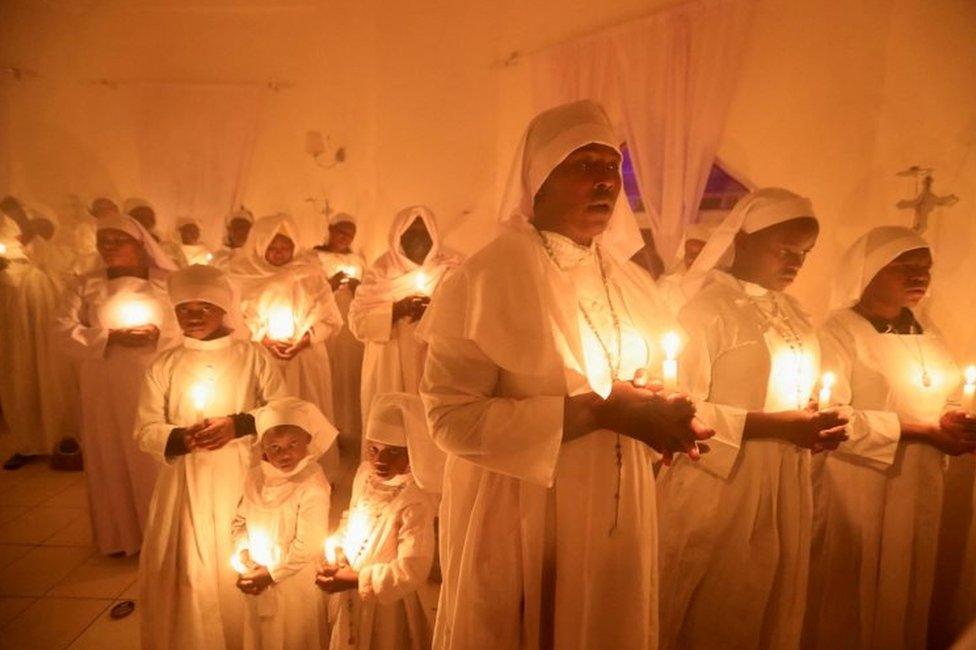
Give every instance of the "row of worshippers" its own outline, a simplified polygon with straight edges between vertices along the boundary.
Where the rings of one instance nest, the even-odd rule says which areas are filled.
[[[809,200],[782,188],[763,188],[749,194],[719,223],[677,284],[678,317],[668,308],[667,291],[629,261],[644,244],[621,190],[619,143],[602,108],[585,100],[546,111],[529,123],[500,213],[502,233],[444,280],[419,328],[428,350],[421,390],[433,439],[447,453],[440,513],[441,564],[444,574],[434,633],[435,648],[920,648],[937,635],[951,639],[976,617],[976,535],[972,465],[976,441],[976,377],[965,378],[938,329],[918,307],[931,282],[932,246],[915,232],[895,225],[870,229],[853,243],[831,273],[833,312],[816,328],[797,299],[786,293],[817,243],[821,224]],[[674,358],[661,343],[677,335],[683,350]],[[947,467],[971,469],[961,481],[947,482]],[[950,510],[970,513],[962,520],[942,515]],[[928,629],[930,614],[946,629]]]

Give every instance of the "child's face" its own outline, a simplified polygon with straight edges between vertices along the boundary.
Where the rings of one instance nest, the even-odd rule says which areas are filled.
[[[407,447],[388,445],[373,441],[368,441],[367,452],[367,458],[377,476],[384,480],[388,480],[398,475],[405,474],[409,471],[409,459]]]
[[[274,467],[284,472],[288,472],[294,469],[302,459],[308,455],[308,447],[312,437],[301,428],[293,425],[279,425],[267,431],[261,439],[262,449],[265,459]]]
[[[223,329],[224,310],[210,303],[201,301],[190,301],[178,304],[175,308],[176,316],[185,337],[201,340],[206,340]]]

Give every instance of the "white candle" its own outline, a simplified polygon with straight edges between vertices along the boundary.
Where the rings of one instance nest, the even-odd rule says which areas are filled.
[[[130,301],[119,305],[117,316],[119,326],[125,329],[141,327],[149,324],[152,316],[151,308],[145,302],[137,301]]]
[[[976,416],[976,366],[970,365],[965,370],[965,383],[963,389],[963,406],[970,415]]]
[[[212,377],[208,377],[197,382],[190,387],[190,397],[198,423],[204,420],[204,414],[213,397],[214,389]]]
[[[665,389],[673,390],[677,388],[677,380],[678,368],[677,355],[681,345],[681,340],[679,335],[673,331],[668,331],[662,338],[661,343],[665,356],[662,362],[662,378]]]
[[[334,566],[338,564],[338,551],[341,546],[341,542],[337,535],[332,535],[325,539],[324,547],[325,557],[327,563]]]
[[[238,546],[238,547],[232,555],[230,559],[230,563],[233,570],[241,576],[249,570],[241,558],[242,551],[247,550],[246,541],[242,541]]]
[[[6,255],[7,251],[7,247],[4,243],[0,242],[0,256]]]
[[[420,270],[415,277],[415,288],[418,293],[426,295],[427,293],[427,285],[428,279],[426,273]]]
[[[818,395],[818,410],[823,410],[829,407],[831,402],[831,394],[832,388],[836,380],[836,376],[831,372],[824,372],[821,378],[821,388]]]
[[[254,562],[269,569],[273,569],[278,562],[280,551],[267,532],[261,529],[256,528],[248,530],[248,545],[251,558]]]
[[[282,306],[278,306],[270,309],[267,318],[267,332],[270,339],[280,341],[289,341],[294,337],[296,328],[294,314],[290,308]]]

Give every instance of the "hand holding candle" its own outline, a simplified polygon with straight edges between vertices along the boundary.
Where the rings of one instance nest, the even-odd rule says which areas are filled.
[[[133,300],[121,304],[118,309],[117,318],[118,327],[124,329],[131,329],[143,327],[149,325],[152,318],[152,311],[149,306],[144,302]]]
[[[830,407],[831,397],[832,388],[836,381],[836,377],[833,372],[824,372],[821,378],[821,388],[818,395],[818,410],[824,410]]]
[[[207,376],[201,379],[191,386],[190,391],[190,397],[194,410],[196,421],[200,422],[204,420],[204,413],[211,403],[214,396],[214,378],[212,373],[212,369],[208,368]]]
[[[662,362],[662,377],[663,385],[666,390],[677,390],[678,367],[677,356],[681,346],[681,340],[677,332],[669,331],[662,338],[661,343],[665,356]]]

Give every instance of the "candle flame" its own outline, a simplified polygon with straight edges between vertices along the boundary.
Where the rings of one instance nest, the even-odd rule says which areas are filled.
[[[242,552],[247,549],[247,542],[243,539],[238,545],[238,547],[232,555],[230,559],[230,563],[233,570],[237,573],[242,575],[248,571],[247,567],[244,563],[241,557]]]
[[[0,242],[0,255],[5,255],[7,252],[7,247],[4,243]]]
[[[369,515],[366,511],[359,509],[355,509],[351,512],[347,522],[345,534],[342,546],[343,551],[347,559],[351,562],[357,559],[361,547],[365,544],[369,537],[370,533],[370,519]]]
[[[124,328],[132,328],[144,326],[150,322],[152,315],[150,308],[146,303],[138,301],[130,301],[119,306],[118,314],[119,324]]]
[[[248,529],[248,538],[249,552],[253,561],[269,569],[273,569],[276,565],[278,561],[279,550],[267,532],[258,528]]]
[[[426,293],[426,289],[428,280],[426,272],[420,271],[416,274],[415,281],[415,287],[418,292],[422,293]]]
[[[214,255],[213,254],[208,252],[205,257],[206,263],[209,264],[211,263],[214,257]]]
[[[341,542],[337,535],[331,535],[325,539],[324,546],[324,550],[326,561],[331,565],[336,565],[338,562],[338,551],[341,546]]]
[[[821,384],[822,388],[831,389],[836,381],[836,376],[833,372],[824,372],[821,378]]]
[[[976,385],[976,365],[969,365],[965,370],[965,383],[969,385]]]
[[[676,357],[681,346],[681,339],[677,332],[669,331],[662,336],[661,344],[667,360],[674,360]]]
[[[289,307],[281,306],[276,306],[269,310],[267,318],[267,329],[268,335],[272,340],[285,341],[292,339],[295,334],[295,320],[293,312]]]

